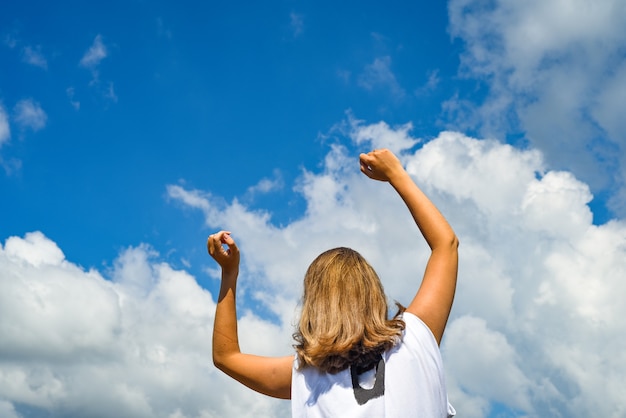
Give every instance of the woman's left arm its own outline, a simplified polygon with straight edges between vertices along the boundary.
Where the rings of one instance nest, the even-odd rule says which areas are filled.
[[[291,375],[294,356],[276,357],[267,357],[241,353],[238,338],[236,308],[236,287],[239,270],[239,262],[240,256],[238,248],[229,231],[222,231],[209,236],[207,243],[208,253],[218,262],[222,270],[222,279],[215,316],[213,335],[213,361],[216,367],[241,383],[258,392],[277,398],[290,399],[291,395]],[[227,251],[222,245],[228,245]]]

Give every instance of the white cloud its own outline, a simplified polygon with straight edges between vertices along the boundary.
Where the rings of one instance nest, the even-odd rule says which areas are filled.
[[[102,39],[102,35],[98,34],[89,48],[84,54],[79,63],[79,66],[88,69],[92,75],[92,79],[89,84],[92,87],[96,86],[104,98],[113,102],[117,102],[118,98],[115,92],[113,82],[108,82],[103,86],[100,85],[100,65],[103,60],[108,57],[109,51]]]
[[[467,316],[463,316],[455,320],[448,329],[445,350],[448,368],[454,370],[454,381],[470,394],[477,393],[492,401],[501,403],[519,410],[530,411],[531,406],[529,394],[529,381],[520,368],[518,357],[515,349],[509,342],[504,334],[489,329],[484,319]]]
[[[162,36],[169,40],[171,40],[173,35],[171,29],[168,28],[162,17],[158,17],[156,20],[157,29],[157,33],[160,37]]]
[[[5,418],[19,418],[19,416],[15,410],[13,405],[9,402],[1,400],[0,401],[0,416],[4,417]]]
[[[137,417],[155,417],[288,416],[282,402],[273,402],[241,389],[213,367],[211,360],[211,333],[215,304],[213,295],[199,287],[193,277],[158,260],[158,255],[147,245],[123,250],[110,271],[111,279],[106,279],[96,270],[85,270],[67,260],[56,244],[38,231],[23,237],[9,237],[0,249],[0,407],[1,416],[17,416],[21,405],[48,410],[62,416]],[[261,333],[288,338],[288,333],[247,313],[241,323],[249,343],[243,342],[243,346],[253,351],[263,351],[259,344]]]
[[[118,101],[118,97],[115,91],[113,82],[109,82],[108,87],[105,91],[104,93],[104,97],[109,100],[113,102],[117,102]]]
[[[6,160],[0,155],[0,165],[5,171],[7,175],[11,175],[17,172],[21,169],[22,164],[21,160],[13,158],[8,158],[10,159]]]
[[[41,107],[39,103],[31,99],[22,99],[13,107],[12,118],[13,122],[17,124],[22,131],[26,129],[31,129],[34,131],[42,130],[45,126],[47,121],[47,116],[45,112]],[[9,142],[11,136],[10,121],[9,115],[2,104],[0,102],[0,150],[4,144]],[[7,175],[11,175],[17,172],[21,169],[22,164],[21,160],[14,158],[5,159],[0,153],[0,167],[3,168]]]
[[[592,196],[587,185],[579,182],[569,172],[549,172],[540,180],[536,180],[529,183],[522,203],[522,207],[527,224],[532,230],[547,232],[559,236],[568,235],[575,236],[586,233],[588,225],[592,222],[592,213],[587,204],[592,200]]]
[[[478,140],[448,131],[413,151],[418,140],[410,137],[410,127],[347,122],[349,136],[363,152],[384,143],[399,151],[409,173],[447,216],[461,240],[458,294],[442,348],[449,378],[451,401],[462,416],[485,417],[496,403],[526,416],[622,416],[626,410],[622,392],[626,371],[623,348],[626,343],[626,308],[621,300],[626,291],[626,223],[618,218],[603,225],[593,225],[589,216],[589,188],[569,172],[549,170],[538,151],[520,150],[493,140]],[[0,251],[0,339],[0,399],[14,405],[23,403],[61,412],[105,411],[100,416],[174,417],[259,416],[290,416],[289,404],[257,395],[215,370],[210,361],[210,342],[215,299],[188,274],[159,261],[155,252],[146,245],[124,250],[113,264],[108,281],[96,270],[87,271],[66,260],[58,246],[39,232],[9,239]],[[320,251],[341,245],[357,248],[380,273],[389,297],[407,304],[416,290],[429,252],[405,207],[389,185],[367,179],[359,171],[358,156],[339,144],[332,145],[318,173],[304,169],[295,187],[307,204],[301,218],[281,227],[271,224],[270,212],[250,210],[237,199],[227,202],[213,194],[172,185],[167,188],[169,198],[203,212],[208,230],[230,229],[242,248],[241,300],[252,302],[240,307],[242,349],[252,353],[290,354],[291,334],[305,268]],[[255,315],[253,307],[274,313],[272,320]]]
[[[400,85],[391,69],[391,59],[388,55],[383,57],[377,58],[371,63],[365,66],[364,71],[358,76],[358,85],[369,91],[374,90],[379,88],[388,91],[394,98],[399,99],[403,98],[405,95],[405,91]]]
[[[352,114],[348,113],[348,127],[339,126],[337,129],[344,132],[347,135],[358,145],[365,144],[370,144],[375,148],[388,148],[397,154],[416,145],[420,141],[413,138],[409,134],[413,127],[411,123],[404,124],[403,126],[392,128],[386,122],[382,121],[375,124],[365,125],[364,121],[354,118]]]
[[[208,201],[210,199],[210,195],[199,191],[189,191],[185,190],[182,186],[174,185],[167,185],[167,193],[170,198],[174,199],[179,200],[186,205],[196,209],[200,209],[204,212],[207,212],[212,208]]]
[[[12,49],[16,47],[18,43],[18,40],[13,34],[9,33],[10,34],[6,34],[3,40],[3,43],[8,47]]]
[[[539,151],[517,149],[493,140],[476,140],[455,132],[444,132],[415,152],[407,151],[418,140],[409,138],[407,126],[394,129],[382,124],[354,124],[350,136],[366,150],[384,142],[404,151],[401,157],[410,173],[449,218],[461,239],[460,275],[456,302],[444,343],[444,354],[450,378],[451,401],[464,416],[486,416],[495,403],[531,417],[552,416],[621,416],[626,405],[617,389],[626,377],[626,366],[621,349],[626,342],[626,309],[620,300],[626,289],[626,223],[617,219],[603,225],[593,225],[587,204],[591,196],[588,187],[568,172],[548,170]],[[358,159],[340,145],[333,145],[319,173],[304,171],[297,188],[308,204],[303,217],[281,228],[271,224],[268,212],[249,210],[236,199],[227,204],[206,193],[171,187],[169,195],[203,210],[210,230],[229,229],[240,242],[246,263],[241,288],[268,309],[283,305],[277,314],[284,324],[292,323],[305,266],[322,250],[339,245],[351,246],[362,252],[380,273],[390,297],[406,304],[415,291],[428,252],[403,205],[388,185],[370,182],[358,171]]]
[[[22,51],[22,57],[23,61],[31,65],[39,67],[43,69],[47,69],[48,67],[47,61],[44,55],[43,55],[39,46],[35,48],[29,46],[25,46]]]
[[[556,167],[572,170],[595,190],[610,189],[616,196],[612,203],[614,209],[626,214],[626,137],[623,119],[619,116],[621,108],[620,93],[626,90],[626,59],[623,53],[626,43],[626,10],[620,0],[556,0],[513,2],[499,0],[486,4],[478,0],[453,0],[449,3],[450,33],[465,42],[461,71],[463,75],[483,80],[489,89],[486,99],[477,106],[470,105],[462,98],[453,98],[445,104],[445,109],[457,118],[457,125],[479,127],[484,136],[504,138],[505,132],[524,133],[534,147],[541,149],[549,162]]]
[[[69,87],[66,89],[66,93],[69,99],[70,103],[75,110],[80,110],[80,101],[76,100],[75,99],[75,91],[74,87]]]
[[[3,144],[9,141],[11,135],[10,132],[9,118],[7,112],[0,102],[0,149]]]
[[[36,267],[45,264],[59,264],[64,260],[65,256],[55,243],[49,240],[38,231],[33,233],[27,233],[24,238],[11,237],[6,240],[4,252],[9,259],[20,259]]]
[[[80,66],[94,70],[100,63],[103,59],[107,57],[108,51],[102,40],[102,37],[99,33],[95,38],[92,44],[82,57],[80,61]]]
[[[281,174],[279,170],[275,170],[273,174],[273,178],[264,178],[260,180],[257,184],[248,188],[247,195],[264,194],[279,190],[284,187],[284,181]]]
[[[433,70],[428,73],[428,79],[424,85],[415,90],[415,96],[421,96],[426,95],[431,92],[435,90],[441,81],[439,75],[439,70]]]
[[[22,129],[30,128],[34,131],[42,130],[45,126],[47,121],[47,115],[39,103],[31,99],[22,99],[15,105],[13,110],[14,114],[13,119]]]
[[[304,29],[304,25],[303,16],[300,14],[291,11],[290,16],[290,27],[292,31],[294,37],[298,37],[299,36],[303,33]]]

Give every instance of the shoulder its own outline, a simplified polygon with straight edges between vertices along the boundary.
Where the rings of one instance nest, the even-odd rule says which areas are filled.
[[[419,352],[421,356],[426,353],[430,353],[439,356],[440,354],[439,346],[434,335],[429,327],[416,315],[406,311],[399,317],[405,321],[405,329],[403,332],[401,342],[391,351],[403,350],[407,350],[411,352]]]
[[[412,313],[405,311],[399,316],[405,322],[406,326],[405,333],[408,331],[421,334],[425,338],[430,337],[436,344],[436,340],[431,330],[422,319],[421,319],[416,315]]]

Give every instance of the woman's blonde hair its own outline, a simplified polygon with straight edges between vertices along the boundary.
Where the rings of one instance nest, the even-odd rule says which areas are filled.
[[[342,247],[326,251],[318,256],[309,266],[304,279],[304,290],[301,315],[298,330],[294,333],[295,345],[300,367],[314,366],[324,372],[335,373],[352,366],[365,371],[378,361],[380,354],[395,345],[399,339],[405,326],[404,321],[397,316],[405,309],[398,303],[399,311],[393,319],[388,319],[388,307],[382,284],[377,274],[367,261],[356,251],[349,248]]]

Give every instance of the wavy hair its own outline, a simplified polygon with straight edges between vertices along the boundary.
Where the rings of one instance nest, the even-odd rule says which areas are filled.
[[[340,247],[323,252],[310,265],[305,275],[301,317],[297,331],[293,334],[300,369],[311,365],[324,372],[336,373],[354,365],[359,370],[367,370],[378,361],[380,354],[392,347],[398,342],[406,323],[398,317],[405,308],[396,302],[399,311],[392,319],[388,319],[388,305],[381,281],[372,267],[358,252],[346,247]]]

